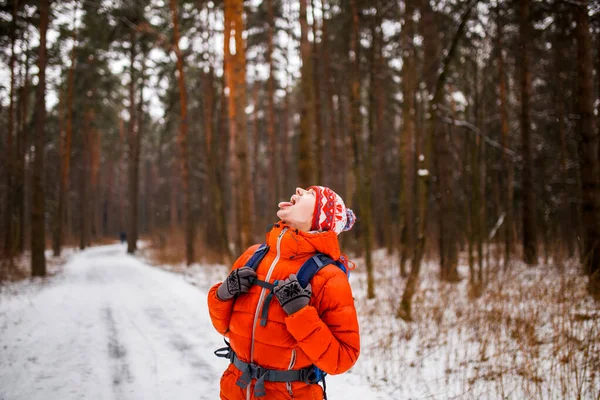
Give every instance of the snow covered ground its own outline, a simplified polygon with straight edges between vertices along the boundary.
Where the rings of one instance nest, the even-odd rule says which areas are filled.
[[[61,273],[44,279],[33,279],[0,286],[0,400],[71,399],[218,399],[220,376],[228,361],[214,357],[213,350],[223,345],[222,339],[214,330],[209,319],[206,301],[206,290],[214,281],[221,280],[222,269],[207,268],[203,271],[221,271],[210,274],[197,275],[196,284],[187,276],[151,267],[136,258],[125,255],[125,248],[119,245],[107,245],[73,254]],[[329,377],[327,381],[329,399],[383,400],[392,398],[374,390],[354,371],[340,376]]]
[[[487,284],[480,297],[470,294],[468,279],[469,271],[464,258],[458,269],[463,279],[457,283],[440,282],[437,259],[424,262],[421,269],[421,283],[413,301],[413,323],[394,318],[406,280],[400,277],[397,257],[390,257],[383,249],[373,252],[376,299],[368,299],[364,260],[351,258],[358,264],[350,278],[358,314],[361,333],[361,356],[349,375],[371,384],[381,397],[393,399],[420,400],[538,399],[543,400],[581,399],[600,400],[600,308],[586,293],[586,282],[575,260],[551,261],[533,268],[516,261],[507,269],[496,266],[493,258],[490,266],[483,268]],[[180,265],[161,265],[185,276],[187,280],[203,290],[227,276],[228,267],[216,265],[196,265],[190,268]],[[343,385],[338,391],[330,390],[331,395],[345,394]],[[368,395],[363,399],[376,398]]]

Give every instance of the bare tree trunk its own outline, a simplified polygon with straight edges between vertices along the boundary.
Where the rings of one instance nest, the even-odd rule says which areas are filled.
[[[599,136],[595,126],[594,112],[593,64],[589,20],[589,16],[587,2],[576,6],[576,16],[577,26],[575,31],[578,45],[579,102],[581,118],[578,140],[580,159],[582,195],[583,249],[582,257],[583,271],[590,277],[588,288],[589,293],[600,299],[600,205],[599,148]]]
[[[100,198],[99,187],[100,159],[100,151],[101,145],[100,138],[100,134],[92,122],[90,132],[90,198],[87,218],[89,221],[90,227],[87,246],[91,246],[93,240],[97,240],[98,238],[100,222],[99,221],[99,209],[98,202]],[[95,117],[95,114],[91,114]]]
[[[328,148],[329,152],[325,162],[324,166],[329,172],[328,178],[331,186],[338,190],[341,186],[338,166],[340,165],[339,158],[339,129],[336,118],[336,111],[334,103],[334,94],[332,78],[332,69],[329,54],[329,42],[328,31],[329,19],[324,14],[322,25],[322,49],[326,95],[327,99],[326,104],[326,115],[328,120],[329,144]]]
[[[191,211],[190,175],[189,168],[189,157],[187,140],[188,132],[187,105],[187,95],[185,83],[183,56],[179,47],[179,41],[180,37],[178,20],[177,1],[171,0],[170,2],[174,31],[174,46],[177,59],[177,66],[179,87],[180,105],[180,126],[178,138],[181,154],[181,174],[183,194],[183,213],[186,248],[186,261],[187,265],[191,265],[194,261],[194,250],[193,246],[194,234],[194,223]]]
[[[135,226],[135,238],[137,242],[139,235],[140,226],[139,219],[139,203],[140,195],[139,191],[140,181],[141,156],[142,148],[142,140],[144,133],[144,92],[145,82],[146,62],[147,52],[143,51],[142,53],[140,81],[139,99],[137,103],[136,120],[137,133],[135,137],[135,152],[134,157],[135,175],[133,178],[136,183],[138,195],[136,197],[136,218],[138,222]],[[146,211],[151,200],[145,200],[144,204]],[[145,221],[148,222],[148,213],[146,213]]]
[[[453,163],[451,157],[448,131],[452,127],[441,127],[434,131],[434,149],[435,153],[434,160],[437,175],[436,186],[439,191],[435,197],[439,207],[439,228],[440,279],[455,283],[459,278],[457,268],[458,257],[456,240],[457,234],[456,225],[457,221],[455,217],[456,209],[454,202],[454,188],[452,169]]]
[[[499,82],[501,129],[502,133],[501,140],[502,147],[507,150],[510,146],[508,108],[507,99],[506,78],[504,68],[503,23],[501,19],[499,4],[496,11],[497,13],[497,41]],[[502,157],[502,166],[501,170],[506,178],[503,191],[504,212],[506,213],[504,224],[504,268],[508,268],[512,251],[512,245],[513,241],[512,236],[513,218],[512,214],[513,192],[513,175],[514,175],[512,163],[505,151]]]
[[[5,156],[6,191],[4,220],[4,253],[11,261],[15,251],[16,243],[14,232],[15,219],[14,216],[15,197],[14,193],[15,187],[15,155],[13,147],[14,118],[15,114],[14,94],[15,78],[15,47],[17,27],[16,21],[17,13],[18,1],[14,0],[13,5],[11,24],[11,53],[9,62],[10,76],[8,119]]]
[[[46,35],[49,22],[49,0],[40,0],[39,6],[40,16],[40,40],[38,60],[38,84],[36,94],[36,128],[34,165],[32,177],[32,200],[31,223],[31,254],[32,276],[46,276],[45,243],[45,208],[44,185],[43,179],[44,173],[44,155],[46,112],[45,103],[46,77]]]
[[[300,15],[301,37],[300,46],[302,63],[301,70],[301,85],[302,99],[300,129],[300,142],[298,166],[299,184],[303,187],[307,187],[314,184],[316,178],[315,159],[314,142],[312,133],[314,124],[314,90],[313,81],[312,54],[310,44],[308,40],[308,33],[309,29],[307,19],[307,0],[300,0]]]
[[[139,185],[139,160],[136,158],[139,152],[136,147],[139,142],[138,136],[139,134],[136,124],[137,120],[136,116],[135,85],[136,79],[134,66],[136,54],[136,31],[132,30],[130,33],[131,37],[130,42],[130,72],[129,95],[129,113],[128,136],[127,140],[128,146],[128,182],[129,214],[127,242],[127,253],[132,254],[137,250],[138,221],[139,211],[138,213]]]
[[[72,120],[73,98],[73,93],[75,69],[75,60],[77,44],[77,29],[74,25],[72,35],[73,47],[71,53],[71,64],[68,77],[67,100],[67,119],[65,135],[62,144],[62,152],[61,175],[59,188],[58,205],[56,220],[56,227],[54,241],[54,247],[53,252],[55,257],[60,256],[62,247],[64,240],[63,226],[65,219],[65,206],[69,182],[70,163],[71,159],[72,136],[73,121]]]
[[[216,250],[225,257],[230,257],[228,246],[227,235],[227,228],[224,217],[225,205],[223,199],[223,192],[220,183],[221,166],[216,163],[220,163],[222,159],[219,154],[219,144],[224,138],[217,135],[213,139],[213,134],[215,127],[213,116],[216,108],[215,101],[214,72],[211,67],[204,80],[204,110],[205,144],[207,157],[208,173],[208,200],[211,207],[212,207],[211,216],[214,220],[214,226],[207,225],[207,240],[214,246]],[[222,112],[224,109],[225,97],[223,97]]]
[[[459,42],[463,35],[466,24],[470,16],[472,10],[479,0],[475,0],[470,3],[462,17],[461,22],[453,38],[449,49],[442,65],[442,70],[436,82],[430,109],[429,118],[429,126],[430,132],[425,138],[424,148],[422,153],[423,157],[420,157],[418,189],[419,197],[419,216],[418,239],[415,248],[415,254],[412,261],[411,270],[397,312],[397,317],[401,318],[408,321],[412,321],[412,299],[417,288],[421,263],[424,252],[426,237],[426,227],[427,225],[430,172],[433,164],[431,159],[432,151],[432,142],[436,126],[436,114],[438,106],[443,99],[443,90],[449,70],[449,66],[456,52]]]
[[[267,0],[268,33],[267,48],[267,63],[269,67],[269,75],[267,83],[267,90],[268,108],[267,113],[268,119],[267,123],[268,141],[268,147],[267,156],[268,154],[267,170],[274,174],[274,182],[269,183],[267,187],[267,202],[270,208],[275,205],[280,194],[278,191],[280,187],[280,167],[278,161],[279,154],[276,150],[275,125],[275,67],[273,59],[274,43],[275,24],[273,0]]]
[[[537,244],[535,216],[535,202],[533,186],[533,160],[531,140],[530,100],[531,94],[531,79],[529,67],[530,17],[529,4],[529,0],[520,0],[520,33],[521,94],[521,125],[523,157],[523,248],[524,262],[530,265],[537,264]]]
[[[412,146],[415,136],[415,119],[416,115],[415,104],[415,94],[417,82],[414,46],[412,44],[415,33],[413,16],[415,9],[413,0],[406,0],[405,5],[404,26],[401,32],[401,42],[403,59],[402,78],[402,88],[403,98],[402,109],[403,125],[400,134],[399,176],[400,180],[399,191],[399,239],[400,273],[402,277],[407,277],[406,263],[411,253],[409,235],[412,212],[408,209],[413,205],[409,200],[412,189],[412,165],[413,161]]]
[[[313,25],[312,23],[313,36],[312,57],[311,61],[312,65],[313,80],[312,78],[314,100],[313,104],[314,108],[315,134],[315,147],[316,161],[315,166],[316,170],[315,174],[317,183],[322,184],[325,178],[325,166],[323,150],[325,146],[323,134],[322,119],[321,94],[321,84],[319,71],[320,67],[319,62],[319,47],[317,43],[318,27],[315,11],[315,4],[314,0],[311,0],[311,6]]]
[[[24,65],[25,72],[23,86],[21,90],[21,105],[22,109],[18,145],[18,156],[17,193],[16,197],[19,208],[18,212],[19,216],[19,222],[18,245],[17,249],[20,254],[24,252],[25,246],[26,214],[26,204],[28,199],[26,189],[28,186],[29,181],[26,177],[26,155],[28,147],[27,132],[27,126],[29,106],[29,44],[27,44],[26,52],[27,54]]]
[[[90,177],[92,136],[91,132],[92,128],[93,114],[93,110],[89,107],[85,113],[82,140],[81,172],[80,179],[80,205],[79,212],[80,241],[79,246],[81,251],[88,246],[90,239],[89,240],[90,227],[89,212],[91,205],[89,199],[90,188],[89,183]]]
[[[229,89],[229,113],[230,149],[232,156],[235,154],[233,165],[234,187],[236,193],[234,197],[239,237],[239,246],[244,249],[250,246],[252,238],[251,234],[252,200],[248,201],[248,196],[254,197],[250,183],[250,176],[246,130],[246,117],[245,113],[246,101],[246,67],[245,44],[243,37],[244,28],[243,7],[243,0],[225,0],[225,38],[230,39],[231,30],[234,30],[235,54],[231,54],[229,41],[225,41],[225,73],[227,85]]]
[[[485,191],[485,165],[484,140],[478,135],[474,141],[473,155],[472,159],[473,183],[474,197],[473,195],[472,209],[475,232],[474,236],[477,255],[478,272],[476,277],[472,277],[471,283],[474,283],[478,293],[483,283],[481,278],[484,262],[484,250],[483,246],[485,233],[484,228]],[[477,59],[474,63],[475,69],[474,73],[475,121],[475,125],[479,127],[483,124],[482,111],[481,87],[480,83],[481,79],[481,71]]]

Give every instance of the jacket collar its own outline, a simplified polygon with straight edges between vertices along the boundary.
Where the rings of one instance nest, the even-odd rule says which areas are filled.
[[[340,252],[339,243],[337,235],[334,231],[328,231],[309,233],[290,228],[288,225],[280,221],[274,225],[272,229],[266,234],[266,243],[270,247],[270,251],[277,252],[277,246],[278,238],[285,228],[288,228],[281,239],[280,248],[280,254],[282,259],[288,259],[301,258],[316,253],[322,253],[327,255],[337,261],[340,257]]]

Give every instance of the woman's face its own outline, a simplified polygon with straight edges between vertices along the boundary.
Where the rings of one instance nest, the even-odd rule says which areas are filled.
[[[277,216],[285,223],[291,227],[306,232],[310,231],[316,199],[316,195],[313,189],[308,190],[308,191],[301,188],[296,188],[296,193],[292,195],[289,202],[280,202]]]

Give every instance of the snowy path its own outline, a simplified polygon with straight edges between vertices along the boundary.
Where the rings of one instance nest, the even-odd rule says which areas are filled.
[[[111,245],[91,249],[73,256],[61,274],[50,278],[9,285],[0,291],[0,400],[73,399],[218,399],[218,382],[227,362],[213,356],[213,350],[223,344],[222,339],[214,330],[209,320],[205,293],[185,281],[182,276],[147,266],[135,258],[124,255],[123,246]],[[328,380],[329,399],[385,399],[359,383],[351,373]]]

